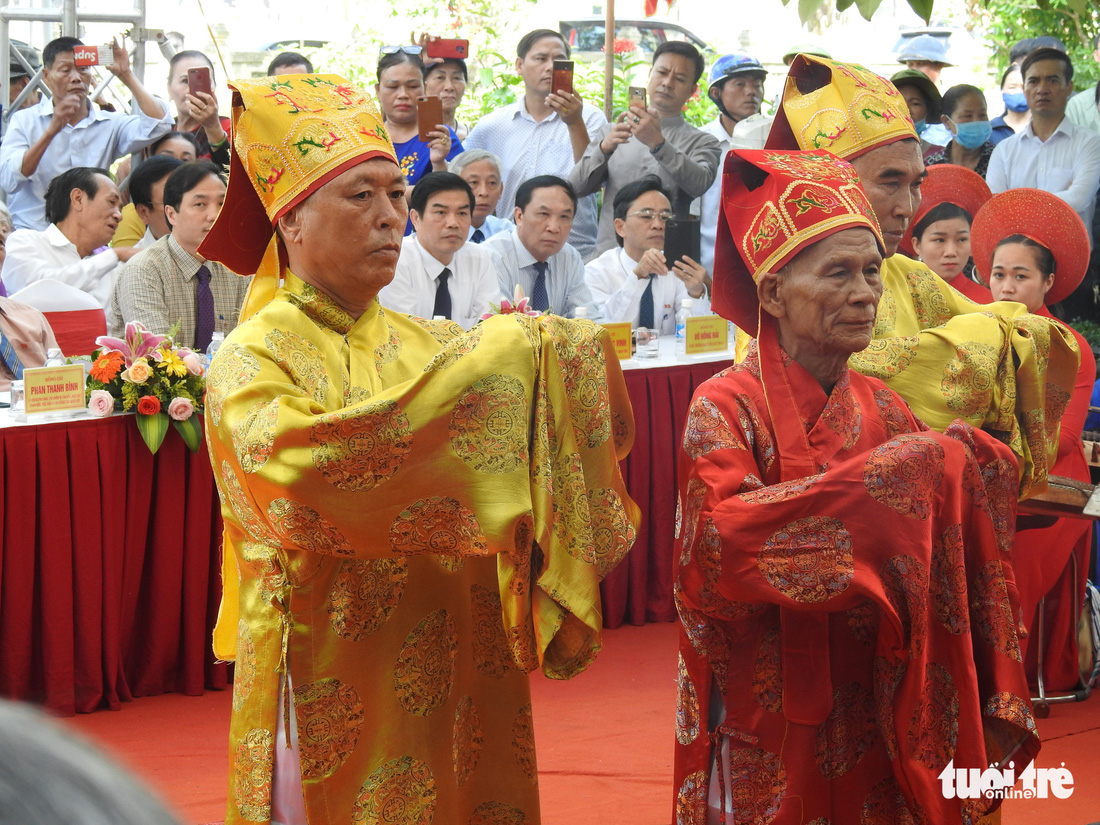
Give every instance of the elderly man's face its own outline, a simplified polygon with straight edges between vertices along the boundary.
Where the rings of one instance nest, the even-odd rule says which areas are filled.
[[[475,206],[472,218],[473,225],[478,228],[484,223],[487,216],[495,211],[503,190],[502,180],[495,164],[487,158],[466,164],[460,173],[461,177],[469,184],[475,195]]]
[[[840,231],[806,248],[787,264],[779,274],[761,277],[761,302],[765,310],[779,319],[781,344],[800,364],[807,355],[812,359],[847,358],[850,354],[865,349],[871,342],[878,304],[883,289],[880,275],[881,255],[871,230],[857,227]],[[775,279],[774,291],[769,293],[764,280],[770,277]]]
[[[927,174],[920,150],[920,144],[915,139],[899,141],[873,149],[850,161],[858,173],[860,181],[879,222],[888,257],[896,252],[908,225],[920,203],[920,186]]]
[[[392,280],[399,255],[408,212],[405,197],[406,183],[400,167],[390,159],[375,158],[353,166],[323,186],[280,219],[279,226],[293,273],[329,296],[355,318],[362,314],[383,286]]]

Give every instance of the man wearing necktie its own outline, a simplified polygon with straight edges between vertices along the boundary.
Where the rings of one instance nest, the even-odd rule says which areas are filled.
[[[658,177],[650,175],[621,188],[613,201],[614,223],[618,244],[585,266],[585,278],[603,320],[609,322],[631,322],[634,328],[658,329],[661,334],[674,334],[675,316],[684,298],[693,298],[692,315],[709,315],[710,308],[707,292],[707,273],[701,264],[687,256],[678,261],[668,262],[663,252],[667,220],[672,216],[670,202]]]
[[[205,352],[214,332],[227,332],[234,329],[250,280],[239,277],[219,263],[204,260],[198,253],[198,247],[215,221],[225,198],[226,184],[217,167],[209,161],[195,161],[181,165],[168,177],[163,190],[164,212],[171,232],[156,241],[124,268],[115,286],[111,301],[112,334],[120,335],[128,321],[139,321],[155,334],[165,334],[174,326],[178,327],[173,337],[177,345]]]
[[[531,300],[531,308],[566,317],[575,317],[576,307],[584,306],[592,320],[599,316],[584,278],[584,266],[580,254],[566,242],[572,225],[577,203],[576,194],[568,182],[556,176],[542,175],[527,180],[517,189],[514,216],[516,227],[513,232],[496,234],[482,245],[492,250],[496,258],[500,288],[505,295],[511,297],[517,284]]]

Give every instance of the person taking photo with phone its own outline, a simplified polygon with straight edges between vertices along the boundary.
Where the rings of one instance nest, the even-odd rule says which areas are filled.
[[[214,68],[211,59],[201,51],[185,50],[174,55],[170,64],[168,90],[177,110],[176,131],[192,135],[198,144],[197,159],[209,159],[222,168],[229,168],[229,119],[219,116],[218,103],[214,90]]]

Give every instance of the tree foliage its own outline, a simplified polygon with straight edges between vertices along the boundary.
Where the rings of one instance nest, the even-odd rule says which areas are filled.
[[[1046,35],[1058,36],[1065,44],[1074,67],[1074,86],[1080,90],[1096,83],[1100,68],[1093,58],[1093,42],[1100,30],[1100,11],[1092,0],[996,0],[982,0],[981,6],[987,35],[996,51],[998,65],[1007,66],[1009,52],[1013,44],[1022,39]]]
[[[870,20],[884,0],[797,0],[799,15],[802,22],[808,24],[824,9],[830,6],[835,6],[837,12],[843,12],[854,5],[865,20]],[[908,4],[917,15],[926,21],[930,19],[933,7],[933,0],[907,0]],[[788,5],[792,0],[782,0],[784,6]],[[1083,0],[1087,3],[1091,0]]]

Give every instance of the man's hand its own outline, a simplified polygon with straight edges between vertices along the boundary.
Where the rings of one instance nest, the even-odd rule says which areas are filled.
[[[629,113],[624,113],[612,127],[610,131],[600,143],[600,148],[605,156],[610,156],[618,146],[628,141],[632,135],[632,132],[629,124],[624,121]]]
[[[77,116],[84,114],[84,97],[76,92],[72,92],[54,101],[53,113],[47,131],[52,135],[56,135]]]
[[[665,257],[662,251],[657,249],[646,249],[633,271],[636,276],[640,280],[647,280],[650,274],[666,275],[668,271]]]
[[[194,94],[187,93],[186,99],[192,118],[200,123],[209,136],[210,131],[222,132],[216,98],[212,95],[201,91]],[[220,137],[218,141],[212,141],[212,143],[220,142]]]
[[[631,106],[628,111],[627,123],[629,123],[633,135],[652,150],[665,141],[660,126],[660,118],[650,110],[644,109],[639,106]]]
[[[672,271],[685,285],[690,296],[697,299],[704,295],[707,274],[705,268],[699,263],[685,255],[682,259],[673,264]]]
[[[564,91],[550,94],[546,100],[551,109],[557,112],[564,123],[568,126],[581,122],[583,114],[583,101],[577,94]]]
[[[121,262],[124,263],[128,262],[132,257],[142,251],[141,249],[133,247],[112,247],[112,249]]]
[[[112,74],[121,78],[130,73],[131,69],[129,55],[127,50],[124,46],[119,44],[117,39],[112,38],[112,46],[113,62],[107,68]]]
[[[430,139],[428,144],[430,153],[430,158],[433,171],[446,171],[446,158],[452,147],[450,132],[444,124],[437,124],[437,128],[428,133]]]

